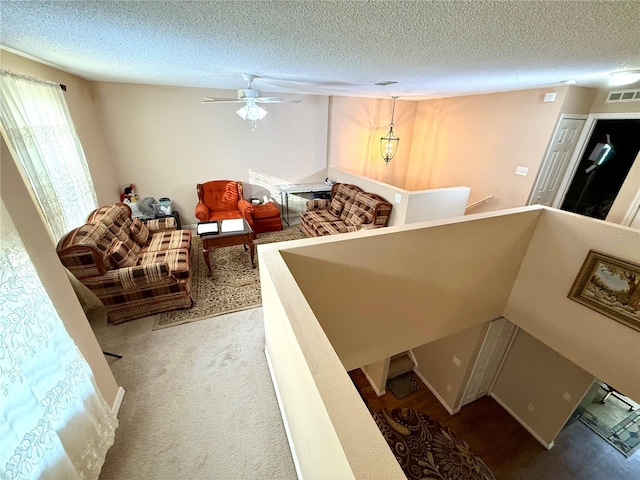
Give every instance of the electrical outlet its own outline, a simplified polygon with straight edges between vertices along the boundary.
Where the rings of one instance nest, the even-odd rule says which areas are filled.
[[[557,96],[557,92],[549,92],[544,95],[543,102],[546,103],[553,102],[555,101]]]
[[[399,193],[396,193],[395,196],[395,203],[401,203],[402,197],[403,196]]]
[[[518,166],[515,171],[515,173],[516,175],[525,176],[528,174],[528,167],[524,167]]]
[[[567,401],[571,400],[571,396],[570,393],[566,392],[563,396],[563,398]]]
[[[448,392],[451,392],[452,388],[451,385],[448,384],[446,388]]]
[[[459,358],[457,358],[454,354],[452,362],[458,367],[460,367],[461,362]]]
[[[533,404],[529,404],[528,407],[529,411],[533,411],[535,410],[535,406]]]

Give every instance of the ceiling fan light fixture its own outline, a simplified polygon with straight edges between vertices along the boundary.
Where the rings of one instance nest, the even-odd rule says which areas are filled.
[[[266,116],[268,112],[259,106],[255,104],[255,101],[249,99],[245,105],[235,112],[244,120],[250,120],[252,123],[252,131],[257,127],[257,121],[262,120]]]
[[[220,98],[204,97],[202,103],[210,104],[233,103],[245,104],[235,112],[244,120],[248,120],[252,122],[252,131],[255,131],[258,121],[263,119],[267,115],[267,111],[259,106],[259,103],[265,104],[299,103],[302,101],[298,99],[285,99],[277,97],[271,97],[263,96],[261,92],[252,88],[252,82],[255,77],[254,75],[245,74],[241,76],[247,83],[247,88],[243,89],[237,90],[237,98]]]
[[[632,84],[640,81],[640,69],[634,69],[630,70],[617,71],[610,73],[610,84],[614,86],[619,86]]]

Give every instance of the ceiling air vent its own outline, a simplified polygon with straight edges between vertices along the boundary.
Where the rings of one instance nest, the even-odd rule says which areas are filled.
[[[640,89],[630,90],[610,91],[607,98],[606,103],[619,102],[625,102],[640,101]]]

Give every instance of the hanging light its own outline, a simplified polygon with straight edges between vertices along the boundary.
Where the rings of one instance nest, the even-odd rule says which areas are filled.
[[[256,104],[254,99],[248,98],[246,101],[246,105],[237,110],[236,113],[244,120],[250,120],[252,123],[252,132],[256,129],[258,120],[262,120],[267,114],[268,112]]]
[[[381,153],[386,165],[390,162],[395,155],[397,151],[399,142],[399,138],[395,136],[393,131],[394,123],[395,102],[398,97],[393,97],[393,103],[391,120],[389,132],[385,136],[381,137],[380,141],[380,145]]]

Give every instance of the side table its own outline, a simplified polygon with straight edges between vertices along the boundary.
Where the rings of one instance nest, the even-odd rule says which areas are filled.
[[[157,213],[153,219],[158,219],[162,218],[171,217],[175,218],[177,230],[181,230],[181,223],[179,213],[176,211],[172,211],[171,214],[167,215],[158,215]]]
[[[295,184],[275,185],[275,188],[279,191],[280,195],[282,212],[282,218],[287,224],[289,227],[289,195],[292,194],[309,193],[328,192],[332,192],[332,186],[323,181],[319,183],[307,183]]]

